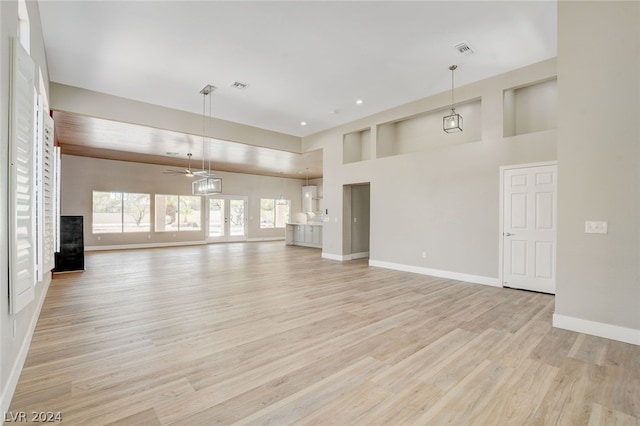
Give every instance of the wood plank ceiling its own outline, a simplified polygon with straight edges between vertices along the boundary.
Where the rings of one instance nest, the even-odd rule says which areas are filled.
[[[301,154],[217,139],[207,139],[203,140],[202,136],[114,121],[59,111],[54,112],[56,138],[63,154],[170,166],[184,168],[188,166],[188,153],[192,153],[191,167],[195,169],[232,172],[293,178],[315,178],[322,177],[322,150]],[[206,152],[209,146],[210,155]]]

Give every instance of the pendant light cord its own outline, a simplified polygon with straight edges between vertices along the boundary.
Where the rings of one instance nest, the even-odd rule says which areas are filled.
[[[208,170],[209,176],[211,173],[211,140],[212,139],[208,138],[207,150],[208,166]],[[210,132],[212,113],[212,106],[211,95],[209,98],[209,118],[208,123],[209,125],[208,132]]]
[[[457,70],[457,65],[452,65],[448,68],[451,70],[452,74],[451,81],[452,81],[451,86],[452,87],[451,92],[451,108],[453,112],[455,110],[454,105],[454,72],[456,68]]]
[[[205,128],[206,116],[205,99],[206,95],[207,94],[203,93],[202,108],[203,112],[202,117],[202,170],[205,170],[204,164],[205,160]]]

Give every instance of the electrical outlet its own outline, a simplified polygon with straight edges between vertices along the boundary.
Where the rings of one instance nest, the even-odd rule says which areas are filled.
[[[425,251],[423,251],[422,254],[422,258],[425,259],[426,259],[427,255]]]

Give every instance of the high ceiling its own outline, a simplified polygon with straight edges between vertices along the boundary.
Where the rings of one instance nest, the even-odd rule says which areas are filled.
[[[457,64],[456,85],[462,85],[556,56],[556,1],[317,1],[228,1],[71,1],[39,0],[50,81],[162,106],[202,114],[202,99],[199,92],[207,83],[215,86],[211,116],[297,136],[304,136],[421,98],[450,89],[450,64]],[[464,41],[474,50],[472,55],[462,55],[452,46]],[[231,86],[235,81],[249,84],[243,91]]]

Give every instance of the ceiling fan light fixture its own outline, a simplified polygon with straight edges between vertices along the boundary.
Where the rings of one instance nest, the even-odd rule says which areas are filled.
[[[189,178],[195,177],[194,176],[194,175],[191,168],[191,161],[192,153],[188,153],[189,162],[188,163],[188,167],[185,172],[185,176]]]
[[[166,174],[179,175],[183,175],[187,177],[187,178],[191,178],[195,176],[199,172],[194,172],[192,168],[191,167],[191,163],[192,153],[187,153],[188,159],[188,165],[186,169],[180,170],[167,170],[163,173]]]

